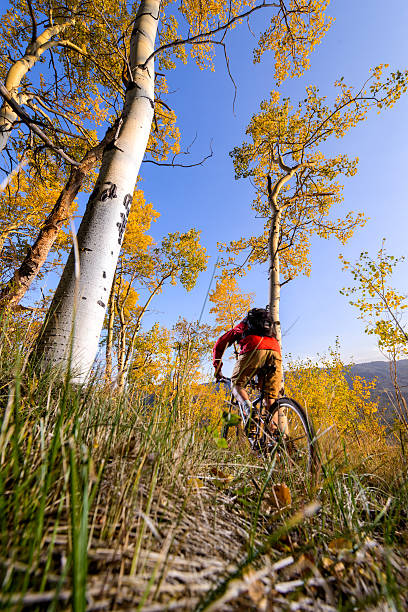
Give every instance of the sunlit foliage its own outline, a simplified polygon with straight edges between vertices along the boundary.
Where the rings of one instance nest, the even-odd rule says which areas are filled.
[[[262,101],[260,112],[254,115],[247,129],[248,140],[231,152],[237,177],[251,177],[257,191],[252,207],[258,217],[265,219],[263,230],[259,235],[241,238],[223,246],[224,250],[232,255],[223,262],[233,267],[237,255],[244,251],[249,251],[245,266],[235,266],[235,272],[242,273],[256,263],[268,260],[268,242],[272,223],[279,214],[280,234],[278,251],[283,279],[287,281],[301,273],[308,275],[311,269],[310,254],[311,239],[314,235],[326,239],[334,237],[344,244],[358,227],[365,223],[363,212],[347,212],[341,217],[331,216],[332,208],[339,206],[343,200],[343,187],[340,177],[352,177],[357,171],[358,159],[350,159],[345,152],[332,156],[324,152],[324,145],[331,137],[340,138],[364,119],[371,108],[379,109],[392,106],[406,90],[407,73],[395,72],[384,79],[381,75],[386,65],[381,65],[372,70],[369,78],[362,88],[355,90],[345,84],[342,78],[334,84],[338,92],[333,104],[314,87],[306,87],[306,97],[295,106],[289,99],[281,99],[280,93],[273,91],[269,100]],[[271,185],[268,191],[268,176]]]
[[[209,295],[209,300],[214,304],[209,311],[215,315],[215,333],[223,333],[232,328],[241,321],[253,304],[254,298],[254,293],[242,293],[239,288],[236,278],[224,274],[217,280],[216,287]]]
[[[376,380],[368,381],[359,376],[352,375],[350,369],[341,358],[338,342],[335,347],[330,349],[327,355],[320,356],[318,360],[309,359],[289,362],[285,376],[285,392],[301,403],[314,421],[321,445],[325,451],[335,450],[337,453],[343,444],[356,444],[367,453],[367,444],[370,437],[373,444],[383,443],[385,432],[377,402],[372,396],[376,386]]]
[[[340,256],[343,263],[343,269],[350,272],[356,284],[352,287],[344,288],[341,293],[352,298],[349,303],[358,309],[360,318],[366,322],[365,330],[367,334],[376,336],[379,348],[395,360],[408,356],[408,335],[404,318],[405,312],[408,307],[408,299],[406,295],[399,292],[390,285],[395,267],[404,260],[404,256],[399,258],[387,253],[385,246],[385,239],[375,258],[371,258],[367,251],[362,252],[357,262],[353,263]]]

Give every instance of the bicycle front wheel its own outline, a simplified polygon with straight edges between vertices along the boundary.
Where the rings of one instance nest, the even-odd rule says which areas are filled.
[[[266,423],[263,444],[271,454],[276,453],[279,459],[289,468],[303,472],[315,471],[318,464],[318,448],[313,425],[304,409],[294,399],[283,397],[276,400]]]

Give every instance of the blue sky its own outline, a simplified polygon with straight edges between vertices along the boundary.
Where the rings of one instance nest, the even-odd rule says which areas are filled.
[[[192,64],[180,66],[169,77],[169,88],[176,91],[169,99],[178,116],[184,143],[188,144],[198,135],[190,158],[197,160],[207,154],[211,140],[214,155],[204,166],[191,169],[159,168],[145,164],[142,168],[143,188],[147,197],[162,215],[152,230],[156,240],[169,231],[184,230],[194,227],[202,230],[202,241],[211,257],[207,272],[201,275],[195,289],[188,294],[181,289],[169,287],[156,301],[145,323],[157,321],[169,326],[181,315],[189,319],[197,318],[201,310],[217,255],[217,241],[225,242],[252,232],[257,223],[249,209],[254,193],[248,180],[235,181],[229,151],[244,140],[246,126],[261,102],[274,87],[272,56],[265,55],[261,64],[253,65],[251,60],[254,40],[244,24],[229,35],[229,51],[231,70],[238,87],[235,115],[232,110],[233,89],[221,57],[216,58],[216,72],[200,71]],[[407,255],[407,173],[408,149],[406,135],[408,100],[407,95],[394,108],[379,115],[374,113],[345,138],[329,142],[328,151],[335,153],[345,152],[351,157],[358,156],[360,160],[357,176],[345,181],[343,210],[363,210],[370,220],[344,248],[335,241],[315,240],[312,251],[312,273],[310,278],[299,277],[282,290],[281,317],[284,334],[284,352],[302,358],[324,353],[339,335],[343,358],[362,361],[382,358],[373,339],[365,335],[363,322],[356,320],[356,312],[338,291],[351,280],[342,270],[337,256],[340,252],[353,261],[363,249],[375,254],[385,236],[389,251],[396,255]],[[381,63],[389,63],[391,69],[406,69],[408,6],[405,0],[395,0],[386,6],[378,0],[332,0],[329,13],[337,19],[326,37],[311,57],[311,68],[302,79],[292,79],[282,86],[282,95],[296,102],[302,95],[306,85],[313,84],[319,87],[322,95],[332,95],[334,81],[343,75],[348,84],[361,85],[367,77],[370,68]],[[267,276],[265,268],[260,267],[251,271],[241,283],[242,290],[256,292],[256,304],[263,305],[267,303]],[[406,275],[403,266],[394,283],[404,292]],[[257,16],[252,25],[254,31],[259,30],[267,12]],[[202,320],[211,322],[208,304]]]

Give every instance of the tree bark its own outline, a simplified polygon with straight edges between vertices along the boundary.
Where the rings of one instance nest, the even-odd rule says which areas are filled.
[[[268,174],[267,181],[268,200],[271,211],[271,224],[268,242],[269,268],[269,308],[275,322],[276,336],[282,349],[282,337],[280,319],[280,292],[281,288],[280,275],[279,244],[281,228],[282,211],[284,206],[278,204],[278,197],[283,186],[301,169],[308,166],[305,162],[297,165],[292,168],[285,165],[280,155],[278,155],[278,163],[284,173],[272,186],[271,176]]]
[[[33,245],[29,248],[23,261],[10,280],[0,289],[0,310],[6,308],[15,308],[23,297],[43,266],[63,224],[69,217],[73,201],[81,188],[85,177],[101,160],[104,149],[113,139],[117,128],[116,124],[109,128],[103,140],[86,153],[79,166],[71,167],[70,175],[52,210],[46,219]]]
[[[272,315],[275,325],[276,337],[281,347],[282,341],[280,319],[280,292],[281,288],[280,279],[280,262],[278,249],[279,247],[280,225],[281,219],[281,211],[276,211],[272,218],[269,236],[269,309]]]
[[[110,385],[112,381],[112,370],[113,372],[112,363],[113,335],[114,328],[115,306],[115,279],[114,279],[112,287],[108,304],[108,317],[107,336],[105,358],[106,365],[105,368],[105,376],[106,384]]]
[[[159,18],[160,0],[142,0],[135,20],[130,43],[130,61],[131,77],[126,94],[119,133],[111,146],[105,147],[99,176],[90,198],[78,232],[79,262],[72,249],[52,302],[47,319],[37,344],[37,356],[41,356],[43,364],[66,366],[71,361],[74,382],[83,382],[88,376],[95,358],[108,300],[139,170],[148,141],[154,110],[154,71],[153,58],[144,69],[143,64],[153,51]],[[75,271],[79,264],[80,273],[77,279]]]
[[[268,243],[269,277],[269,310],[274,320],[276,337],[282,348],[282,340],[280,320],[280,288],[281,290],[280,277],[279,242],[280,236],[282,212],[277,203],[277,198],[279,191],[276,184],[272,190],[271,176],[268,176],[268,197],[271,210],[271,224],[269,232]]]

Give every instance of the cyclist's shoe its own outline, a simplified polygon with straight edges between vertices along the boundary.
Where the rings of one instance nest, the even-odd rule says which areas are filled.
[[[294,443],[288,435],[283,433],[276,427],[269,431],[268,440],[268,452],[272,452],[275,447],[278,446],[285,449],[285,451],[291,454],[297,450]]]
[[[255,435],[254,437],[250,436],[248,438],[252,451],[259,457],[263,457],[268,451],[267,445],[257,437]]]
[[[297,453],[297,448],[294,442],[290,437],[285,434],[282,438],[281,444],[283,445],[286,451],[289,455],[293,455]]]
[[[244,428],[247,430],[247,429],[250,425],[252,421],[251,416],[253,409],[252,404],[248,401],[249,402],[244,402],[240,403],[240,408],[242,412]]]

